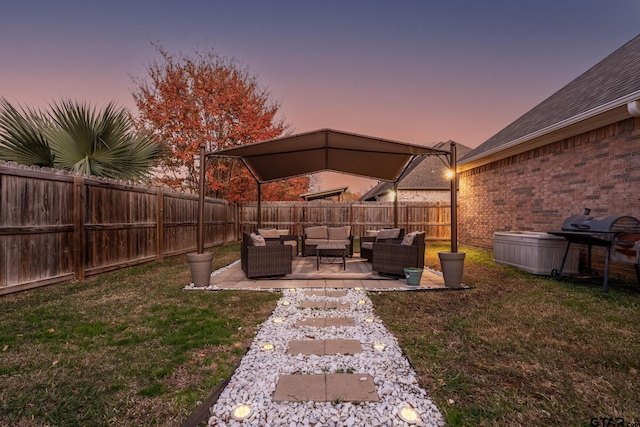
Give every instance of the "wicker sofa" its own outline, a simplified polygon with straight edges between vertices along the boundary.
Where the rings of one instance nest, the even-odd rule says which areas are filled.
[[[372,261],[373,251],[373,243],[376,242],[393,241],[399,239],[398,244],[404,236],[404,228],[386,228],[372,232],[367,232],[367,234],[372,233],[369,235],[360,237],[360,257],[365,258],[370,262]]]
[[[416,232],[407,234],[400,242],[396,240],[381,242],[374,242],[373,246],[372,271],[384,274],[397,275],[404,275],[404,268],[411,267],[424,268],[425,240],[425,232]]]
[[[323,226],[314,226],[305,228],[304,233],[302,236],[302,252],[303,256],[315,256],[317,244],[330,243],[344,244],[346,248],[346,255],[352,257],[353,255],[353,239],[350,226],[333,227]]]
[[[264,246],[257,244],[248,233],[243,232],[243,238],[241,248],[241,267],[248,278],[276,276],[291,274],[292,270],[292,251],[290,246],[284,245],[280,240],[266,241],[263,237]]]

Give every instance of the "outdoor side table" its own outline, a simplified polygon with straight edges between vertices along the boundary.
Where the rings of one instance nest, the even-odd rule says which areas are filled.
[[[316,247],[317,267],[317,270],[319,270],[319,266],[321,262],[321,258],[323,257],[327,258],[332,257],[342,257],[343,270],[346,270],[346,246],[343,244],[318,244]]]

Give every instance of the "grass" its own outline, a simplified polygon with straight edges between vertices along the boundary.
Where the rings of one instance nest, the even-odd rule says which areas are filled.
[[[468,291],[429,293],[378,293],[371,296],[377,312],[397,338],[418,373],[421,384],[434,399],[450,426],[529,425],[618,425],[623,418],[626,425],[640,422],[640,360],[640,294],[637,287],[614,283],[607,294],[601,292],[602,282],[559,281],[530,275],[510,267],[499,266],[492,261],[491,252],[465,248],[466,256],[464,283],[475,287]],[[437,252],[449,250],[444,246],[430,246],[426,258],[428,266],[438,268]]]
[[[264,292],[193,292],[181,290],[191,279],[184,256],[162,262],[143,265],[95,277],[84,282],[60,284],[2,297],[0,331],[0,425],[10,426],[173,426],[178,425],[231,373],[249,345],[258,325],[269,316],[280,294]],[[535,425],[613,425],[638,423],[640,415],[640,294],[636,286],[626,286],[611,280],[609,293],[603,295],[600,282],[557,281],[534,276],[493,263],[490,252],[463,247],[467,255],[464,281],[474,289],[463,291],[420,293],[406,292],[372,293],[376,311],[395,335],[418,373],[420,383],[434,399],[450,426]],[[239,256],[238,244],[216,248],[215,267],[226,265]],[[427,265],[438,268],[437,251],[448,247],[428,245]]]
[[[186,257],[176,257],[163,262],[138,266],[99,276],[81,283],[66,283],[1,297],[2,319],[0,326],[0,426],[21,426],[173,426],[178,425],[220,384],[230,375],[249,345],[258,325],[269,316],[279,295],[266,292],[192,292],[181,289],[191,281]],[[215,249],[215,267],[226,265],[238,257],[238,244]]]

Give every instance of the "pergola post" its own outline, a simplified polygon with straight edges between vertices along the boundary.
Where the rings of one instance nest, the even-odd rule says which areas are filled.
[[[205,153],[205,144],[200,144],[200,163],[199,186],[199,193],[197,227],[197,253],[200,254],[204,253],[204,224],[205,186],[206,164],[207,159]]]
[[[398,181],[395,181],[394,184],[394,191],[393,189],[394,195],[394,228],[398,228],[398,215],[399,217],[398,208]]]
[[[262,196],[261,183],[258,181],[256,181],[257,185],[257,228],[261,228],[262,224],[262,211],[261,202]]]
[[[451,234],[451,252],[456,253],[458,249],[457,240],[457,152],[456,143],[451,141],[450,168],[453,174],[450,184],[451,210],[450,218],[451,226],[450,224]]]

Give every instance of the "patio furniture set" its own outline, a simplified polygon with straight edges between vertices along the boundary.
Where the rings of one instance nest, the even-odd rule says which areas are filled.
[[[259,229],[254,233],[243,232],[241,252],[241,267],[248,278],[276,276],[291,274],[293,257],[298,255],[298,246],[302,256],[315,256],[317,269],[323,260],[341,258],[343,269],[346,269],[346,257],[353,257],[353,237],[350,226],[333,227],[323,226],[306,227],[299,243],[298,236],[285,234],[287,232],[274,229]],[[403,228],[389,228],[387,229],[367,231],[366,236],[360,237],[361,257],[372,263],[372,270],[381,274],[404,276],[404,268],[411,267],[424,268],[425,233],[416,231],[405,235]]]

